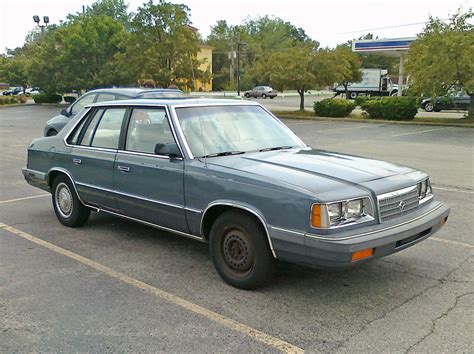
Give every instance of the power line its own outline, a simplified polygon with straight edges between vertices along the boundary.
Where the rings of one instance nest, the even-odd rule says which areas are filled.
[[[363,32],[378,30],[405,27],[423,24],[425,24],[429,21],[425,21],[421,22],[413,23],[398,25],[390,26],[375,28],[359,30],[346,32],[336,33],[339,34],[349,34]],[[441,19],[441,21],[445,21],[450,19]]]

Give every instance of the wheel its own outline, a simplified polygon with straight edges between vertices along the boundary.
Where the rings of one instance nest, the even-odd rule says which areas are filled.
[[[272,254],[265,235],[260,223],[253,217],[241,211],[228,211],[221,215],[214,223],[211,229],[209,242],[210,254],[215,267],[221,278],[231,285],[238,288],[245,289],[252,289],[263,285],[273,279],[276,267],[276,261]]]
[[[54,136],[58,134],[58,132],[56,130],[52,129],[48,131],[47,135],[48,137],[50,136]]]
[[[264,99],[268,98],[267,97],[267,96],[264,92],[261,97]]]
[[[424,110],[427,112],[432,112],[434,109],[434,107],[432,103],[431,102],[427,102],[424,106]]]
[[[59,175],[53,180],[52,197],[53,207],[57,217],[62,224],[69,227],[76,227],[84,225],[87,221],[90,215],[90,209],[84,206],[80,201],[69,179],[63,175]]]
[[[357,92],[349,92],[349,98],[352,99],[356,99],[358,95]]]
[[[276,97],[274,96],[270,96],[270,99],[274,99]]]
[[[250,98],[250,94],[249,93],[245,93],[245,95],[243,95],[247,98]]]

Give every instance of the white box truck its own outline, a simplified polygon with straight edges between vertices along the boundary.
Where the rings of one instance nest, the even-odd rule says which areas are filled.
[[[388,75],[388,71],[385,69],[374,69],[364,68],[362,71],[362,79],[360,82],[352,83],[348,83],[347,88],[347,93],[344,86],[342,85],[337,86],[333,89],[336,94],[336,96],[345,93],[348,99],[355,99],[358,95],[363,94],[370,96],[393,96],[397,95],[398,89],[398,85],[392,83]]]

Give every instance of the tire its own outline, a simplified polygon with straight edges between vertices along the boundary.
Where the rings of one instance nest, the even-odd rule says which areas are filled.
[[[264,99],[268,98],[267,97],[267,96],[264,92],[261,97]]]
[[[64,226],[71,227],[78,227],[84,225],[87,221],[90,215],[90,209],[84,206],[80,201],[71,182],[66,176],[61,174],[56,177],[53,182],[52,195],[52,201],[54,210],[57,217]]]
[[[209,243],[210,254],[215,267],[218,273],[224,281],[233,286],[242,289],[253,289],[264,285],[272,280],[275,274],[276,266],[276,261],[272,254],[265,234],[260,223],[255,218],[250,215],[240,211],[228,211],[219,216],[211,228]]]
[[[427,102],[424,106],[425,107],[423,107],[426,112],[433,112],[434,108],[433,104],[431,102]]]
[[[52,129],[48,131],[47,135],[48,137],[57,135],[58,133],[56,130]]]
[[[244,95],[246,98],[250,98],[250,94],[249,93],[245,93]]]
[[[270,99],[274,99],[276,97],[274,96],[270,96]]]
[[[356,99],[358,95],[358,93],[356,92],[349,92],[348,94],[350,99]]]

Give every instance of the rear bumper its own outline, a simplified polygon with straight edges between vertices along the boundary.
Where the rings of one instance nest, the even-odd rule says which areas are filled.
[[[382,224],[366,227],[352,233],[344,233],[344,235],[318,235],[306,233],[298,233],[294,231],[274,227],[270,227],[270,232],[275,251],[279,259],[290,262],[309,265],[321,268],[349,268],[399,251],[409,247],[429,237],[439,230],[447,219],[450,209],[445,204],[435,201],[430,203],[430,208],[408,220],[404,220],[394,225],[387,226]],[[353,252],[364,250],[370,248],[374,250],[372,256],[358,261],[352,261]]]
[[[47,182],[47,174],[42,172],[26,168],[22,168],[22,172],[26,181],[31,185],[38,188],[42,189],[46,191],[51,192],[51,190]]]

